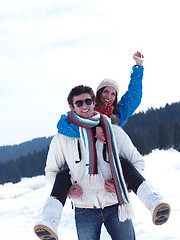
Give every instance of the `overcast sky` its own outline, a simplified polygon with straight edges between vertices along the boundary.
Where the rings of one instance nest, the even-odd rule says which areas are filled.
[[[134,63],[132,56],[137,50],[142,52],[145,57],[144,65],[143,94],[142,103],[136,112],[146,110],[151,107],[158,108],[169,103],[180,101],[179,84],[179,67],[180,45],[179,23],[180,23],[179,0],[153,0],[149,1],[141,0],[110,0],[33,0],[29,1],[19,0],[0,0],[0,130],[0,146],[20,143],[38,137],[54,135],[57,131],[56,126],[61,114],[68,110],[66,98],[71,88],[79,84],[90,85],[95,91],[99,82],[106,77],[114,78],[119,83],[120,89],[119,99],[127,89],[130,78],[130,72]]]

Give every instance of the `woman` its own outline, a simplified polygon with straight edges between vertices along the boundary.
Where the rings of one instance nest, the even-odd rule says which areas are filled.
[[[129,89],[119,102],[117,100],[118,90],[119,92],[118,86],[116,82],[110,79],[106,79],[101,82],[100,83],[97,89],[96,104],[96,110],[110,117],[114,123],[119,124],[121,127],[133,113],[140,103],[142,94],[142,83],[143,69],[142,64],[144,59],[142,55],[138,52],[133,56],[141,66],[133,66],[133,72],[131,75],[131,81],[129,85]],[[158,225],[166,222],[169,215],[170,208],[168,204],[165,204],[160,198],[154,199],[154,191],[149,184],[145,180],[131,163],[131,162],[125,159],[121,159],[122,167],[125,179],[130,188],[134,191],[147,207],[152,211],[153,217],[153,222]],[[56,177],[51,196],[59,200],[62,204],[64,206],[67,196],[67,192],[69,197],[79,197],[83,194],[81,188],[77,185],[72,186],[68,168],[66,170],[59,172]],[[68,135],[69,133],[68,128],[65,124],[63,116],[58,123],[58,130],[61,134]],[[96,132],[95,137],[104,142],[104,152],[106,152],[106,147],[104,135],[103,131],[101,127],[96,127]],[[105,188],[107,192],[115,192],[113,181],[108,179],[105,183]],[[47,231],[44,223],[43,227],[43,221],[42,221],[36,225],[34,229],[37,235],[42,239],[43,239],[41,235],[37,234],[38,230],[43,228]],[[53,235],[53,232],[57,233],[57,226],[55,226],[53,230],[55,230],[50,232],[51,236],[56,238],[57,234]],[[147,205],[147,196],[151,196],[151,203]],[[161,216],[161,220],[158,215],[158,214],[162,213],[163,210],[165,212]],[[145,189],[147,191],[146,195],[143,194]],[[155,205],[152,203],[156,200],[157,201]],[[159,206],[156,210],[154,209]]]

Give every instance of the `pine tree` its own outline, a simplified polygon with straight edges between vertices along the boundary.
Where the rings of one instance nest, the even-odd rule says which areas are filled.
[[[16,183],[20,181],[21,179],[21,175],[18,168],[17,167],[14,161],[10,160],[10,161],[0,164],[0,184],[3,184],[7,182],[11,182]]]
[[[159,145],[159,149],[167,149],[171,147],[172,143],[172,139],[168,129],[163,122],[159,122],[158,127],[158,137]]]
[[[174,125],[173,134],[173,140],[174,148],[179,151],[180,151],[180,125],[178,121],[175,121]]]
[[[147,128],[143,131],[144,137],[145,138],[148,145],[151,150],[153,150],[155,147],[155,143],[153,139],[152,134],[150,134],[150,130],[151,129]]]
[[[151,152],[151,149],[148,144],[144,136],[142,131],[138,130],[139,131],[136,131],[134,135],[133,142],[138,151],[143,155],[147,154]]]

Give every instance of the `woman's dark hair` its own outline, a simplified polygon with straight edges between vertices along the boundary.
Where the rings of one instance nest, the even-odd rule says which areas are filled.
[[[67,100],[69,105],[73,105],[73,97],[76,96],[80,95],[81,94],[88,93],[91,97],[94,103],[95,99],[95,96],[93,91],[92,88],[91,88],[88,86],[82,85],[78,85],[80,86],[77,86],[72,89],[71,90],[68,96]]]
[[[99,89],[96,94],[96,100],[95,98],[96,104],[96,108],[100,109],[104,106],[102,100],[102,96],[101,98],[103,90],[107,87],[102,87],[104,88]],[[116,96],[113,104],[114,108],[113,113],[115,114],[119,111],[118,108],[118,104],[117,93],[116,91]]]

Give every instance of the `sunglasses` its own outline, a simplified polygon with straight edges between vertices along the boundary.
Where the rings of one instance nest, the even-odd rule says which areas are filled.
[[[93,101],[92,99],[88,98],[84,100],[79,100],[74,103],[78,106],[76,107],[82,107],[84,102],[85,102],[86,105],[91,105]]]

